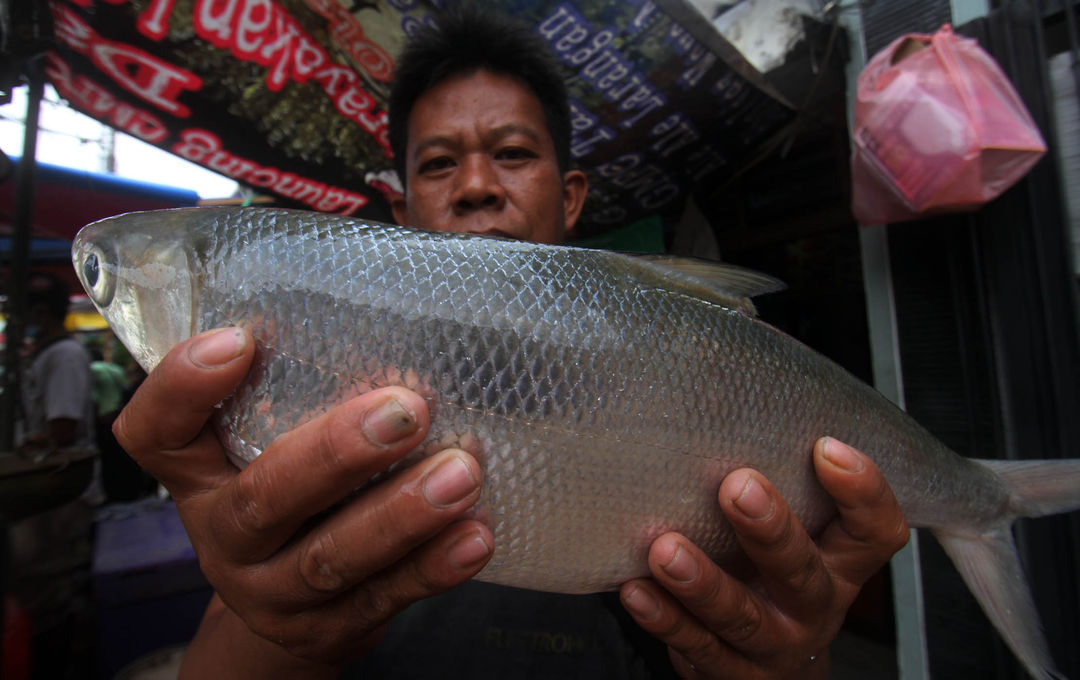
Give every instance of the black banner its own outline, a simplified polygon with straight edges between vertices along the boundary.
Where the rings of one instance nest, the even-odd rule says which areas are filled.
[[[419,0],[354,0],[348,8],[337,0],[51,0],[56,47],[46,53],[46,73],[51,83],[73,107],[109,125],[261,191],[289,199],[315,210],[389,220],[387,197],[400,189],[389,148],[386,101],[396,55],[411,31],[431,19],[437,5]],[[508,0],[501,7],[531,24],[563,64],[571,96],[574,162],[589,176],[591,189],[577,237],[595,235],[651,215],[677,213],[686,194],[699,184],[720,182],[740,167],[754,148],[792,118],[793,113],[695,9],[682,0],[564,0]]]

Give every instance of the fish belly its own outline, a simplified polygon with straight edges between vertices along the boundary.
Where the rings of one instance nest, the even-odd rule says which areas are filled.
[[[375,388],[398,384],[415,390],[428,399],[433,423],[428,439],[401,466],[452,445],[475,454],[484,472],[483,492],[473,514],[490,526],[496,539],[494,557],[478,578],[507,585],[562,592],[593,592],[612,589],[631,578],[648,574],[647,549],[656,536],[679,530],[721,565],[740,554],[733,534],[720,511],[717,494],[721,480],[736,467],[750,465],[763,471],[783,492],[810,531],[816,533],[834,511],[813,477],[809,456],[812,434],[784,427],[763,427],[767,413],[742,413],[740,403],[753,410],[750,398],[723,394],[723,384],[703,385],[688,359],[642,373],[627,365],[639,361],[623,352],[592,350],[544,342],[502,331],[424,319],[407,319],[366,308],[343,313],[310,334],[311,320],[288,319],[290,309],[317,310],[318,305],[294,306],[285,294],[271,303],[237,302],[229,315],[208,314],[203,325],[211,327],[246,319],[252,325],[259,349],[254,369],[220,414],[219,428],[241,465],[247,463],[274,438],[352,397]],[[704,403],[726,403],[728,408],[710,415],[674,405],[696,397]],[[764,433],[783,438],[770,445]],[[785,408],[781,400],[769,410]]]
[[[835,511],[814,477],[811,452],[815,439],[828,434],[862,447],[884,468],[902,500],[907,488],[940,487],[960,460],[870,388],[799,343],[743,313],[657,285],[647,285],[619,270],[626,260],[596,251],[533,252],[526,243],[497,254],[485,245],[428,235],[402,235],[388,228],[386,237],[347,240],[344,245],[325,237],[251,240],[267,252],[210,260],[196,330],[235,323],[251,327],[259,348],[252,374],[221,413],[220,426],[236,459],[250,460],[274,438],[358,394],[389,385],[408,386],[428,399],[433,425],[427,441],[405,464],[445,446],[462,446],[476,455],[485,470],[484,491],[475,511],[495,532],[495,555],[480,578],[535,589],[580,592],[608,589],[647,572],[647,549],[652,540],[668,530],[680,531],[723,564],[739,552],[716,495],[722,478],[735,467],[752,466],[768,476],[813,536]],[[940,516],[943,495],[920,498],[916,514]]]

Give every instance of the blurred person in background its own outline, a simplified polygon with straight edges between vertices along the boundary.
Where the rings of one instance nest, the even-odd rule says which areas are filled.
[[[110,335],[104,340],[96,341],[90,348],[94,401],[96,408],[96,420],[95,437],[101,460],[103,492],[108,503],[120,503],[134,501],[153,494],[157,482],[129,457],[116,440],[112,432],[113,423],[133,391],[129,381],[129,370],[104,355],[103,349],[109,349]]]
[[[86,666],[79,662],[90,642],[80,632],[89,609],[89,581],[94,507],[102,502],[97,461],[88,487],[79,498],[15,522],[11,527],[11,589],[30,619],[32,628],[31,677],[57,679],[85,676]],[[16,452],[34,461],[44,461],[64,450],[84,452],[95,449],[94,429],[96,420],[90,353],[64,328],[71,291],[65,282],[46,274],[31,274],[28,284],[26,327],[30,343],[28,361],[21,380],[23,395],[16,436]]]
[[[65,321],[69,304],[70,288],[62,281],[49,275],[37,274],[30,277],[26,322],[26,335],[30,345],[29,364],[22,380],[23,391],[22,434],[17,445],[18,452],[31,457],[42,458],[62,448],[92,448],[94,444],[95,407],[93,401],[93,382],[89,352],[66,330]]]

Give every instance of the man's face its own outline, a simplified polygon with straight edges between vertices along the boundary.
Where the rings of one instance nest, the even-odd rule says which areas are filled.
[[[470,75],[450,77],[423,94],[415,103],[409,117],[407,133],[405,198],[393,204],[394,219],[403,224],[443,231],[494,235],[545,243],[559,243],[580,214],[587,186],[584,175],[574,170],[563,175],[558,168],[554,146],[539,102],[529,89],[514,78],[480,70]]]

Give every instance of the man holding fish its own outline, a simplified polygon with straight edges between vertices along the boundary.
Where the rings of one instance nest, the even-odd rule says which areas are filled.
[[[203,332],[173,349],[147,379],[114,427],[119,441],[174,497],[205,574],[217,592],[185,657],[184,677],[334,677],[355,658],[368,673],[391,667],[397,676],[432,675],[425,663],[442,667],[442,674],[584,676],[591,662],[615,677],[681,676],[719,678],[826,678],[829,670],[828,648],[861,586],[908,540],[907,524],[882,474],[866,456],[835,440],[819,440],[812,454],[818,479],[840,510],[814,542],[763,475],[745,468],[726,477],[716,498],[752,564],[737,578],[718,567],[682,535],[667,532],[653,542],[648,556],[652,576],[623,584],[618,598],[631,619],[666,646],[671,665],[660,669],[620,607],[605,608],[595,596],[555,596],[467,582],[485,566],[499,537],[469,511],[482,492],[481,467],[465,448],[444,450],[351,497],[349,493],[416,447],[424,439],[431,416],[421,395],[401,387],[364,393],[278,439],[241,473],[231,465],[207,421],[213,409],[241,381],[255,356],[252,336],[239,328]],[[529,31],[490,16],[450,15],[412,39],[399,63],[391,100],[391,135],[406,195],[392,207],[397,222],[442,231],[479,233],[556,244],[579,217],[587,189],[585,175],[568,167],[569,129],[566,90],[546,49]],[[522,646],[508,615],[533,606],[540,618],[548,608],[603,632],[579,654],[563,654],[559,663],[509,666],[521,653],[559,651],[559,636]],[[495,618],[458,623],[457,615],[475,605]]]

